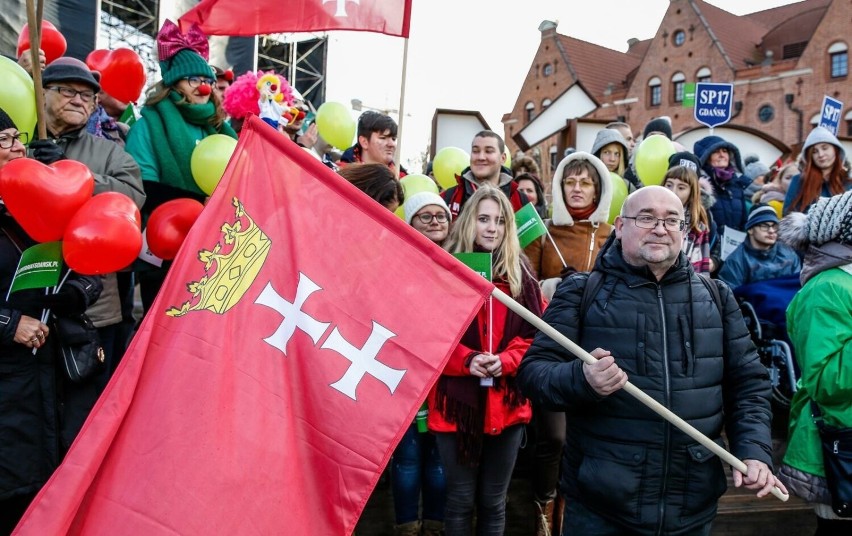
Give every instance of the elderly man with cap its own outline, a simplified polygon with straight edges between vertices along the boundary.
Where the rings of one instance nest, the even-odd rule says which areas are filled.
[[[757,205],[752,209],[746,224],[747,238],[729,256],[719,273],[719,278],[735,289],[745,284],[792,275],[801,271],[801,260],[792,248],[778,241],[779,220],[774,208],[768,205]]]
[[[92,135],[86,131],[87,122],[97,105],[97,93],[102,89],[92,73],[84,63],[74,58],[63,57],[56,60],[46,67],[42,76],[45,100],[44,114],[48,135],[47,139],[32,141],[29,146],[30,155],[44,164],[50,164],[65,159],[75,160],[86,165],[94,176],[94,194],[112,191],[127,195],[141,208],[146,198],[142,183],[140,169],[135,160],[118,144]],[[122,317],[121,303],[116,274],[103,275],[103,291],[98,301],[86,311],[97,328],[105,351],[108,371],[112,371],[124,348],[124,341],[119,336]]]

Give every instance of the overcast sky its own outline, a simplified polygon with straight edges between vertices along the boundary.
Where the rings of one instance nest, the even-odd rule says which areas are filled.
[[[560,22],[557,32],[616,50],[626,51],[628,38],[648,39],[654,36],[669,4],[669,0],[608,0],[597,2],[569,0],[524,0],[507,2],[490,0],[413,0],[404,109],[405,115],[401,139],[403,164],[419,172],[420,164],[414,160],[428,145],[433,113],[436,108],[479,110],[493,129],[502,134],[501,116],[512,109],[540,41],[539,24],[546,19]],[[383,109],[398,109],[399,102],[404,39],[362,32],[330,32],[327,77],[327,100],[350,104],[351,99],[358,98],[367,106]],[[711,4],[736,14],[748,13],[794,2],[780,0],[710,0]]]

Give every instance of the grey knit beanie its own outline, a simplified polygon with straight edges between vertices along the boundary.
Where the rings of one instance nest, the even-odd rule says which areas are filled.
[[[804,250],[810,245],[818,246],[833,241],[852,245],[852,189],[843,194],[818,199],[810,208],[807,214],[795,212],[789,214],[781,221],[778,238],[795,249]]]
[[[613,129],[603,129],[598,131],[592,148],[591,153],[599,158],[600,151],[606,146],[612,143],[618,143],[622,148],[622,157],[626,159],[628,152],[626,141],[620,132]]]
[[[749,180],[754,181],[758,177],[767,175],[770,171],[768,166],[758,161],[754,161],[746,165],[744,170],[744,174]]]

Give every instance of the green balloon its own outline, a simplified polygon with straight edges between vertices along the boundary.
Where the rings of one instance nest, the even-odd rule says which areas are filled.
[[[344,150],[351,146],[356,133],[356,124],[349,111],[343,104],[336,102],[324,102],[317,111],[316,118],[317,132],[322,138],[337,149]]]
[[[24,69],[15,62],[0,55],[0,77],[3,81],[0,85],[0,106],[10,117],[17,127],[19,131],[28,135],[32,141],[37,121],[35,94],[33,81]]]
[[[620,213],[622,205],[628,194],[628,190],[624,179],[614,172],[610,172],[610,182],[613,194],[609,212],[608,223],[613,224],[614,220]]]
[[[425,191],[432,192],[437,194],[439,192],[437,184],[430,177],[420,174],[415,174],[413,175],[407,175],[400,180],[400,183],[403,188],[405,200],[418,193]]]
[[[671,140],[664,136],[655,134],[645,139],[636,149],[635,164],[637,173],[644,185],[658,185],[662,184],[667,170],[669,157],[676,152],[675,148]]]
[[[433,173],[437,181],[442,188],[447,189],[457,184],[456,175],[460,174],[470,163],[470,157],[468,153],[462,149],[455,147],[444,147],[437,152],[433,160]]]
[[[196,146],[192,153],[190,164],[193,177],[199,188],[207,195],[211,195],[220,181],[237,144],[237,140],[229,136],[221,134],[213,134],[202,139]]]

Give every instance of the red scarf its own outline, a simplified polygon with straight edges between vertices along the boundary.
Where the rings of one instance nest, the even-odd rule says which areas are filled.
[[[568,206],[568,211],[575,223],[576,222],[587,220],[592,215],[597,208],[597,205],[594,203],[585,209],[574,209]]]

